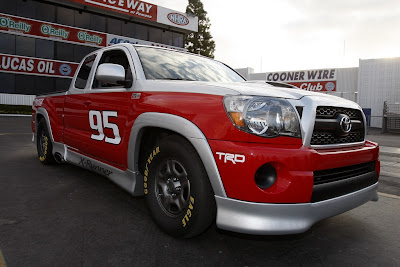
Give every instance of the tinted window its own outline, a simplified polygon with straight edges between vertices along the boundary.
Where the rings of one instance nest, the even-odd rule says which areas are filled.
[[[125,73],[126,81],[132,81],[132,74],[130,66],[128,59],[126,55],[123,51],[119,50],[114,50],[110,51],[104,52],[99,62],[99,65],[103,63],[108,63],[117,64],[123,66],[125,70]],[[120,84],[106,83],[95,79],[93,83],[93,88],[106,88],[115,87],[120,88],[123,86]],[[127,87],[126,88],[131,86],[131,84],[127,84],[123,87]]]
[[[90,14],[83,12],[79,11],[75,11],[75,26],[80,28],[89,29],[90,27]]]
[[[153,28],[149,28],[149,41],[153,42],[162,43],[162,31],[161,29]]]
[[[225,65],[219,62],[210,59],[195,55],[168,50],[145,47],[136,47],[136,49],[140,58],[145,75],[147,79],[176,80],[208,81],[213,82],[237,82],[244,81],[242,77]]]
[[[53,41],[38,39],[35,40],[36,48],[36,57],[42,58],[53,59],[54,59],[54,43]]]
[[[56,50],[55,48],[56,54],[56,55],[55,59],[59,60],[72,61],[74,57],[73,56],[73,49],[74,45],[66,43],[60,42],[56,42],[55,44]]]
[[[43,21],[50,22],[56,22],[55,19],[56,7],[53,5],[48,4],[44,3],[37,2],[35,3],[37,6],[37,11],[36,18]]]
[[[35,87],[35,76],[31,75],[27,75],[17,74],[19,75],[15,75],[15,93],[22,94],[29,94],[34,95],[36,94]]]
[[[97,31],[106,32],[106,19],[105,17],[93,14],[90,14],[90,29]]]
[[[57,22],[64,25],[74,26],[74,20],[75,14],[74,10],[62,7],[57,7]]]
[[[128,22],[124,22],[123,24],[122,22],[122,36],[131,37],[135,37],[135,24],[133,23]]]
[[[35,94],[45,94],[54,91],[58,91],[58,89],[56,90],[55,87],[55,81],[57,78],[41,76],[35,76]]]
[[[78,73],[75,83],[75,87],[80,89],[84,89],[85,87],[96,56],[96,54],[92,55],[91,55],[86,58],[85,59]]]
[[[108,33],[119,35],[121,35],[122,22],[120,20],[109,18],[107,18],[107,27]]]
[[[184,47],[183,44],[184,43],[183,38],[183,34],[177,33],[174,32],[173,35],[173,46],[180,47]]]
[[[144,40],[148,40],[148,27],[143,25],[137,24],[135,26],[135,32],[134,37],[138,39]]]
[[[0,73],[1,89],[0,89],[2,93],[15,93],[15,74],[7,73]]]
[[[0,53],[13,54],[15,54],[15,38],[16,36],[14,35],[2,33],[0,33]]]
[[[173,45],[173,39],[172,35],[173,36],[172,32],[168,31],[163,31],[162,34],[162,43],[165,44],[169,45]]]
[[[35,39],[33,38],[21,36],[16,36],[16,53],[17,55],[26,56],[30,56],[35,57]]]

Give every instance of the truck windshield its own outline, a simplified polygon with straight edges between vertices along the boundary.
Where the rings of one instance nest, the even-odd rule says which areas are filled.
[[[245,80],[242,77],[230,68],[220,62],[203,57],[180,52],[148,47],[135,47],[141,61],[144,72],[147,79],[162,80],[176,80],[197,81],[220,82],[242,82]]]

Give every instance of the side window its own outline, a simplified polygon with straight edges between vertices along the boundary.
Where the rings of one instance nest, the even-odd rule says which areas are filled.
[[[128,83],[124,86],[120,84],[117,84],[102,82],[96,79],[94,79],[93,84],[93,88],[123,88],[123,87],[127,88],[131,86],[129,82],[132,82],[133,77],[132,74],[131,68],[127,57],[124,51],[120,50],[110,50],[112,51],[108,51],[104,52],[100,60],[98,65],[105,63],[111,63],[120,65],[124,67],[125,71],[125,79]]]
[[[78,73],[75,83],[75,88],[82,89],[84,89],[86,85],[89,75],[96,57],[96,53],[85,58],[83,63]]]

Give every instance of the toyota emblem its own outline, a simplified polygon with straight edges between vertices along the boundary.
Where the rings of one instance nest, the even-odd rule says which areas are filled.
[[[351,124],[351,120],[349,116],[344,114],[341,114],[340,125],[342,131],[346,134],[350,132],[351,130],[352,125]]]

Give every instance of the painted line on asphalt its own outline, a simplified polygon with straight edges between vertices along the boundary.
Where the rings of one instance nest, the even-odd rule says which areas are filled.
[[[11,135],[30,135],[33,133],[0,133],[0,136]]]
[[[22,114],[0,114],[1,117],[32,117],[32,115]]]
[[[0,251],[0,267],[7,267],[6,263],[1,250]]]
[[[378,195],[383,196],[390,198],[396,199],[400,200],[400,196],[390,194],[379,192],[378,191]]]

